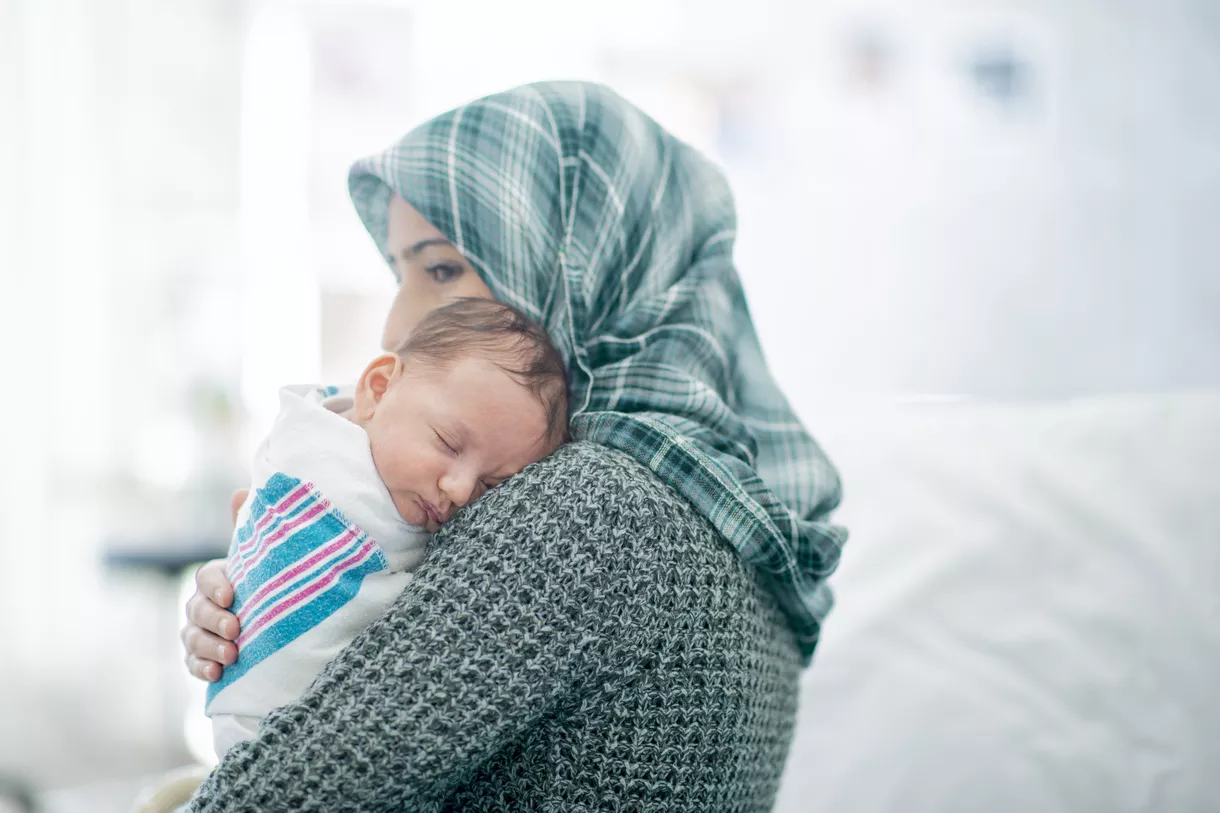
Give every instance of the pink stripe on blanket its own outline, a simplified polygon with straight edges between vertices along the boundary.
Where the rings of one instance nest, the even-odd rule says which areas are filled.
[[[315,552],[308,558],[281,573],[272,580],[266,583],[254,594],[244,602],[238,615],[240,625],[258,610],[258,605],[271,593],[349,544],[359,533],[354,529],[350,529],[325,547]]]
[[[239,548],[236,554],[244,557],[245,553],[256,543],[258,536],[274,518],[286,513],[309,494],[313,487],[312,483],[303,483],[296,489],[288,494],[276,503],[269,506],[253,529],[250,537]]]
[[[352,556],[335,566],[325,571],[325,577],[312,583],[305,589],[293,593],[257,619],[248,630],[244,630],[237,641],[239,649],[257,635],[258,631],[280,615],[304,601],[332,583],[346,571],[366,560],[377,550],[371,540],[366,540]]]
[[[282,525],[273,533],[265,537],[259,542],[258,549],[248,559],[244,559],[233,568],[233,574],[230,581],[234,588],[264,559],[269,552],[284,536],[317,518],[321,514],[325,512],[331,505],[329,501],[324,499],[320,499],[317,503],[302,515]]]

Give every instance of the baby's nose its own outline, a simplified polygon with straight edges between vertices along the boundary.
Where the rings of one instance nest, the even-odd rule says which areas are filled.
[[[473,492],[473,483],[464,481],[456,481],[446,495],[451,503],[454,510],[463,507],[470,502]]]

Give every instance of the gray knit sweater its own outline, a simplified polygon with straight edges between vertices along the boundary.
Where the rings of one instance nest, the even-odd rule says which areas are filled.
[[[765,811],[771,808],[792,734],[797,705],[800,660],[795,640],[770,593],[705,519],[641,465],[625,455],[586,443],[574,443],[491,492],[438,533],[427,559],[397,603],[332,662],[300,701],[270,714],[255,739],[234,747],[198,792],[191,811],[623,811]]]

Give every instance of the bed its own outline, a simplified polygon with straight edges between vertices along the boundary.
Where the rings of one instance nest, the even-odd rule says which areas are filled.
[[[927,813],[1220,810],[1220,394],[1104,398],[1043,404],[911,403],[819,411],[804,417],[844,474],[845,500],[837,517],[853,531],[834,585],[838,601],[811,669],[804,674],[800,720],[776,810]]]

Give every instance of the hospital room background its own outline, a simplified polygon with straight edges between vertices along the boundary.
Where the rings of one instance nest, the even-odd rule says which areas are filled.
[[[0,782],[28,787],[44,811],[126,811],[147,779],[208,756],[199,683],[187,678],[177,637],[193,562],[223,554],[229,538],[228,503],[285,382],[350,381],[376,347],[393,282],[346,199],[346,167],[429,116],[483,94],[541,78],[604,80],[725,168],[739,205],[737,263],[770,364],[802,419],[843,472],[846,496],[837,518],[853,532],[833,584],[839,602],[803,688],[801,715],[777,809],[781,811],[1220,811],[1220,200],[1220,5],[1213,0],[833,0],[399,1],[253,0],[0,0],[0,446]],[[274,311],[242,307],[273,287],[289,301]]]

